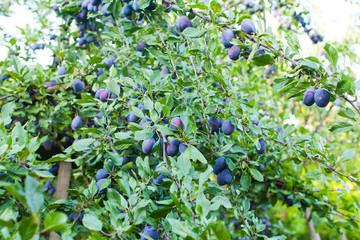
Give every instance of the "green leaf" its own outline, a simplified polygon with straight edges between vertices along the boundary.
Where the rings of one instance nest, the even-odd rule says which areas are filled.
[[[217,221],[216,223],[212,223],[210,226],[214,234],[214,236],[216,239],[223,240],[227,240],[231,239],[231,237],[223,222],[221,221]]]
[[[221,7],[220,3],[216,0],[212,0],[214,1],[211,1],[210,6],[214,13],[216,13],[220,12],[222,8]]]
[[[19,228],[19,233],[21,237],[21,239],[32,239],[36,232],[38,228],[34,221],[34,217],[33,215],[21,220]]]
[[[251,183],[251,179],[249,175],[245,172],[242,172],[242,174],[240,180],[241,187],[244,191],[248,191]]]
[[[184,35],[187,37],[192,38],[197,38],[201,37],[205,35],[207,31],[205,30],[198,30],[197,28],[189,27],[187,28],[185,28],[182,33]]]
[[[190,151],[192,159],[198,160],[202,163],[207,163],[207,161],[205,157],[203,155],[198,149],[193,146],[191,146],[185,151]]]
[[[338,53],[337,49],[331,45],[327,43],[326,44],[324,48],[324,50],[325,50],[327,54],[327,58],[333,67],[336,72],[337,68],[338,54]]]
[[[315,179],[319,178],[322,173],[319,169],[315,169],[315,170],[310,171],[305,174],[304,177],[306,178],[315,180]]]
[[[355,149],[352,149],[348,150],[342,153],[342,154],[340,158],[341,161],[345,161],[350,160],[354,158],[355,158],[356,154]]]
[[[165,126],[161,125],[157,125],[159,124],[155,125],[155,128],[160,132],[167,135],[174,135],[173,131],[169,128]]]
[[[299,64],[309,68],[311,68],[317,71],[319,68],[319,66],[314,62],[307,59],[301,59],[299,62]]]
[[[147,129],[140,131],[136,131],[135,134],[135,140],[146,140],[152,138],[152,137],[154,134],[152,129]]]
[[[138,3],[138,8],[143,10],[143,9],[147,8],[150,4],[151,0],[138,0],[137,5]]]
[[[264,180],[264,179],[261,173],[257,170],[253,168],[248,169],[250,170],[250,173],[253,178],[258,181],[263,182]]]
[[[272,56],[268,54],[263,54],[265,55],[254,56],[252,59],[252,61],[255,65],[260,66],[270,65],[274,63],[275,62],[273,57]]]
[[[96,215],[90,214],[85,214],[82,221],[84,226],[88,229],[91,230],[95,231],[99,231],[101,230],[103,225],[101,221],[100,221]]]
[[[338,122],[334,124],[330,127],[330,129],[329,130],[334,133],[341,133],[350,131],[353,127],[353,125],[349,123],[345,122]]]
[[[298,38],[296,34],[290,32],[286,34],[285,38],[287,41],[289,45],[294,52],[299,53],[300,46]]]
[[[35,213],[39,212],[42,208],[43,207],[44,199],[42,187],[40,183],[37,180],[30,176],[27,176],[25,182],[25,196],[27,204],[31,210],[31,211]]]
[[[90,138],[86,138],[88,139],[82,139],[77,141],[73,143],[73,146],[72,144],[74,150],[79,152],[81,151],[85,151],[90,149],[90,145],[94,142],[95,142],[95,140]]]
[[[176,0],[176,3],[179,8],[184,8],[185,6],[184,1],[182,0]]]
[[[66,225],[68,218],[68,217],[65,213],[61,212],[55,212],[53,213],[49,213],[45,215],[45,217],[44,230],[49,231],[59,231],[59,232],[67,230],[66,229]]]
[[[16,107],[16,106],[15,102],[10,102],[5,104],[4,104],[1,109],[1,114],[0,119],[4,121],[4,125],[6,125],[10,123],[11,121],[11,115],[15,109]]]

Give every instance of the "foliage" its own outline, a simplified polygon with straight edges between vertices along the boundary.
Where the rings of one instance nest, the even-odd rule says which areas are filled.
[[[301,48],[296,31],[310,31],[302,17],[306,12],[293,12],[297,5],[291,1],[260,1],[259,5],[249,2],[188,1],[164,2],[143,0],[125,1],[59,1],[53,7],[48,1],[26,2],[38,13],[41,29],[22,28],[22,38],[4,37],[10,50],[8,58],[0,63],[3,82],[1,86],[0,165],[0,235],[4,239],[47,239],[51,231],[57,232],[64,239],[148,239],[152,236],[164,239],[304,239],[308,237],[305,215],[306,209],[310,209],[315,228],[324,239],[333,239],[344,233],[350,239],[357,239],[359,204],[357,167],[355,160],[358,135],[359,108],[355,105],[357,85],[351,69],[345,69],[342,61],[351,47],[322,44],[326,57],[301,56]],[[68,198],[55,200],[53,193],[61,177],[57,175],[64,161],[72,164]],[[301,103],[304,92],[312,87],[329,93],[330,101],[326,108],[310,107]],[[270,27],[264,28],[263,12],[278,11],[290,21],[278,31],[285,41],[281,41]],[[47,16],[54,11],[62,21],[58,33],[49,42],[43,32],[54,31]],[[46,66],[36,63],[36,54],[44,48],[53,51],[53,62]],[[298,126],[287,121],[293,115],[302,120]],[[225,29],[231,29],[236,37],[221,37]],[[227,52],[235,46],[239,52],[230,60]],[[314,43],[319,43],[323,37],[310,35]],[[333,103],[337,98],[342,99],[339,107]]]

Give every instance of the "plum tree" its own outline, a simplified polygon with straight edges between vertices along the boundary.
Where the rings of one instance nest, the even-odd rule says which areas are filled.
[[[327,90],[323,89],[324,88],[321,88],[317,89],[314,95],[315,103],[320,107],[326,107],[328,104],[330,100],[330,96]]]
[[[346,46],[339,40],[310,47],[312,51],[304,51],[299,34],[308,36],[318,44],[320,37],[312,34],[318,31],[315,21],[309,25],[312,14],[307,12],[300,1],[214,1],[80,0],[57,0],[53,11],[51,2],[47,1],[25,4],[42,24],[30,24],[19,32],[20,37],[0,30],[2,45],[9,50],[7,57],[0,59],[1,87],[0,142],[0,181],[1,217],[0,231],[5,240],[16,236],[20,239],[191,239],[307,239],[305,228],[320,230],[321,239],[335,239],[346,233],[347,239],[356,239],[358,227],[356,202],[360,199],[352,188],[359,182],[360,174],[355,172],[357,152],[359,103],[357,94],[359,86],[354,66],[357,60],[352,33],[347,35]],[[10,0],[0,10],[6,23],[15,0]],[[325,112],[320,109],[306,108],[301,104],[324,106],[337,99]],[[271,14],[279,21],[280,27],[273,28],[273,21],[268,21]],[[37,62],[46,55],[48,61]],[[82,221],[73,222],[81,214]],[[307,219],[309,211],[314,221]]]

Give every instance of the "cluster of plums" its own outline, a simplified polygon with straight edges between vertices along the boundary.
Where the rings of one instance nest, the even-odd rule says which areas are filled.
[[[45,192],[51,195],[55,193],[56,189],[56,185],[54,186],[53,186],[51,181],[49,180],[45,183],[44,188]]]
[[[235,38],[235,34],[234,33],[231,29],[228,29],[223,32],[221,39],[221,43],[222,42],[225,48],[229,48],[228,51],[228,55],[231,60],[238,60],[240,56],[241,50],[239,46],[233,45],[230,41],[230,40]],[[256,34],[256,28],[254,22],[248,19],[244,19],[241,23],[241,28],[244,33],[249,34],[251,35]],[[256,53],[259,55],[260,53],[261,52]],[[248,51],[247,49],[247,53],[249,53]]]
[[[216,164],[212,166],[213,168],[213,173],[217,175],[217,182],[220,186],[228,184],[230,184],[232,177],[231,173],[228,168],[225,157],[221,157],[215,160]]]
[[[328,104],[330,100],[330,96],[327,90],[320,88],[315,91],[315,89],[314,88],[310,88],[304,92],[303,99],[303,103],[307,106],[312,106],[315,102],[317,106],[322,107],[326,107]]]

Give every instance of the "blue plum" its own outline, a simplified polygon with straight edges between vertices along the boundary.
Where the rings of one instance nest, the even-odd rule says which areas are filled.
[[[235,36],[232,30],[230,29],[228,29],[224,31],[221,38],[221,42],[222,42],[225,48],[229,48],[233,46],[232,42],[231,44],[230,41],[231,39],[235,38]]]
[[[315,102],[319,107],[326,107],[328,104],[330,100],[330,96],[327,90],[323,89],[324,88],[321,88],[317,89],[314,96]]]
[[[315,89],[313,88],[309,88],[311,89],[306,90],[303,95],[303,103],[307,106],[312,106],[315,102],[315,97],[314,99],[315,93]]]

